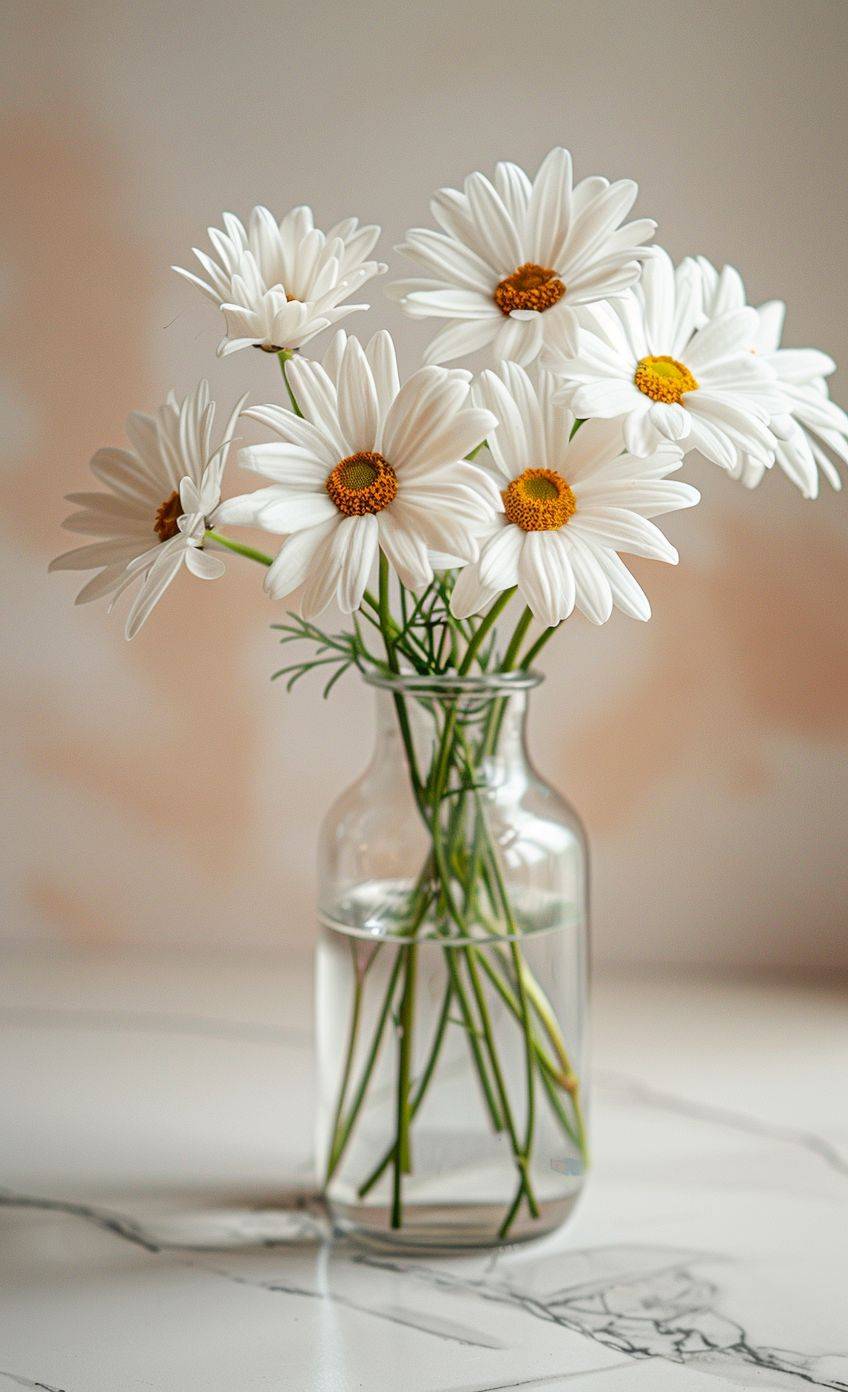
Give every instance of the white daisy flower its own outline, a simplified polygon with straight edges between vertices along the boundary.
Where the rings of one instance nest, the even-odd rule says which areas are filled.
[[[701,277],[693,263],[685,262],[675,271],[667,254],[657,248],[646,261],[640,283],[624,297],[592,310],[592,326],[579,329],[576,355],[567,339],[550,342],[544,361],[562,380],[561,393],[578,417],[621,418],[626,448],[637,456],[652,453],[662,439],[679,442],[684,453],[694,449],[732,472],[741,451],[770,465],[777,445],[767,423],[785,412],[787,404],[772,367],[749,351],[757,314],[745,307],[704,320]]]
[[[537,619],[548,628],[568,617],[576,606],[592,623],[603,624],[616,606],[633,617],[647,620],[651,611],[646,596],[620,558],[620,551],[676,564],[678,554],[650,518],[696,504],[700,495],[691,485],[666,479],[683,461],[680,448],[664,440],[648,458],[622,452],[621,423],[602,419],[586,420],[571,438],[576,419],[558,397],[554,377],[539,371],[535,385],[523,368],[508,362],[500,375],[485,371],[474,393],[498,417],[498,428],[487,442],[505,513],[491,522],[477,561],[461,571],[453,591],[452,610],[461,619],[488,607],[497,593],[514,586]]]
[[[359,226],[356,218],[345,219],[325,233],[315,227],[310,207],[293,208],[278,224],[267,208],[258,205],[251,213],[247,230],[236,216],[223,214],[225,230],[207,229],[219,261],[195,247],[193,251],[209,280],[177,266],[172,268],[203,291],[225,313],[226,333],[217,350],[221,356],[251,345],[272,352],[301,347],[313,337],[348,314],[369,308],[363,304],[341,304],[373,276],[387,271],[386,265],[367,259],[380,235],[379,226]]]
[[[779,301],[770,301],[756,308],[757,326],[749,347],[772,368],[787,400],[788,419],[780,418],[772,422],[772,432],[777,436],[776,461],[807,499],[817,497],[819,468],[834,488],[841,489],[841,479],[830,455],[848,464],[848,415],[830,399],[826,379],[837,367],[831,357],[816,349],[780,349],[786,305]],[[747,303],[744,285],[737,269],[726,265],[720,273],[705,257],[695,258],[702,278],[704,306],[710,317],[744,307]],[[749,488],[760,483],[765,469],[761,460],[749,455],[741,455],[733,472]]]
[[[624,292],[639,276],[639,259],[649,250],[642,244],[653,236],[656,224],[645,218],[621,226],[639,191],[634,181],[589,177],[572,187],[571,154],[560,147],[549,152],[532,182],[520,167],[510,163],[497,164],[493,183],[479,171],[466,178],[463,192],[442,188],[431,201],[431,211],[442,230],[411,229],[398,250],[423,265],[430,278],[399,281],[387,290],[413,318],[437,317],[452,321],[434,337],[424,359],[439,364],[491,345],[495,359],[528,363],[536,357],[554,324],[574,330],[575,309]]]
[[[382,550],[403,584],[417,591],[433,578],[431,551],[447,553],[465,562],[477,556],[476,532],[503,504],[489,475],[463,458],[480,444],[497,423],[488,410],[469,405],[470,373],[431,366],[418,369],[401,388],[392,336],[382,330],[364,348],[356,338],[337,333],[322,365],[299,357],[288,364],[290,383],[303,417],[275,404],[251,409],[247,414],[269,427],[282,442],[257,445],[240,451],[241,464],[274,481],[270,486],[223,503],[216,517],[223,522],[254,525],[288,537],[266,576],[265,588],[274,599],[299,591],[300,612],[308,619],[319,615],[333,600],[348,614],[360,606],[378,550]]]
[[[212,444],[215,408],[204,380],[181,402],[172,392],[154,416],[133,412],[125,427],[133,449],[105,448],[95,453],[89,466],[107,491],[72,493],[66,499],[80,508],[62,524],[69,530],[101,539],[65,553],[52,561],[49,570],[98,570],[78,594],[76,604],[109,596],[109,609],[129,586],[139,586],[127,619],[126,637],[132,639],[182,567],[201,579],[216,579],[225,572],[223,560],[204,549],[204,536],[220,499],[222,477],[236,422],[246,397],[238,402],[216,447]]]

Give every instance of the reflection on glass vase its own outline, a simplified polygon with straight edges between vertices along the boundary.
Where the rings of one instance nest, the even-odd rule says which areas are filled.
[[[317,966],[318,1096],[318,1161],[335,1223],[363,1238],[402,1247],[477,1247],[537,1237],[566,1221],[582,1188],[587,1159],[584,1077],[587,973],[587,846],[578,818],[529,763],[525,742],[526,699],[540,677],[522,672],[482,678],[369,677],[377,694],[377,739],[372,762],[357,782],[338,799],[323,825],[319,855],[320,934]]]

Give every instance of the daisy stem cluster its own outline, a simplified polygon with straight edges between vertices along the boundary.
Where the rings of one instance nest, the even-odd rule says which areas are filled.
[[[391,693],[414,799],[431,845],[395,934],[394,959],[368,1051],[354,1086],[354,1062],[358,1047],[365,976],[355,974],[349,1029],[327,1163],[326,1182],[331,1180],[342,1160],[368,1092],[390,1019],[394,1019],[397,1039],[395,1139],[358,1189],[364,1199],[391,1166],[391,1224],[398,1229],[403,1223],[403,1180],[413,1167],[412,1126],[434,1075],[455,1004],[493,1131],[505,1133],[516,1167],[516,1191],[500,1228],[506,1238],[525,1199],[532,1217],[540,1212],[533,1185],[532,1162],[538,1084],[569,1140],[586,1157],[585,1130],[577,1085],[560,1028],[548,1001],[523,958],[520,934],[485,811],[486,763],[494,756],[510,697],[499,694],[488,700],[481,726],[479,702],[468,716],[460,695],[410,697],[399,688]],[[437,680],[452,673],[458,678],[527,669],[553,630],[524,646],[533,615],[525,605],[500,659],[497,646],[497,625],[515,595],[515,587],[502,592],[481,619],[462,622],[451,615],[447,580],[437,576],[423,595],[413,596],[400,586],[399,615],[392,613],[390,568],[381,556],[377,597],[366,591],[351,633],[333,635],[296,616],[278,626],[284,642],[312,642],[315,654],[279,669],[290,685],[317,668],[333,667],[326,694],[350,666],[399,678],[403,669]],[[421,1073],[412,1077],[420,930],[429,919],[445,939],[446,984],[437,1022]],[[525,1057],[525,1101],[523,1126],[517,1120],[496,1038],[487,988],[508,1010],[522,1034]],[[425,707],[439,734],[428,771],[423,775],[414,741],[410,699]],[[272,563],[265,554],[211,529],[207,539],[265,567]],[[382,653],[374,650],[362,633],[368,626],[381,636]]]
[[[327,1184],[339,1167],[366,1098],[390,1018],[396,1018],[397,1056],[395,1139],[357,1191],[364,1199],[391,1165],[391,1223],[397,1229],[403,1223],[403,1177],[412,1171],[412,1126],[435,1072],[450,1019],[451,1003],[456,1003],[493,1131],[506,1133],[517,1170],[516,1192],[499,1230],[506,1238],[525,1198],[531,1216],[539,1216],[531,1172],[538,1081],[568,1139],[586,1159],[586,1139],[577,1083],[554,1012],[523,958],[520,928],[515,918],[481,794],[486,785],[485,764],[495,754],[509,696],[490,699],[477,745],[468,735],[460,697],[420,697],[441,731],[428,774],[421,776],[407,697],[400,689],[392,694],[414,799],[430,839],[430,849],[396,934],[395,959],[360,1076],[348,1104],[361,1021],[364,976],[355,975],[349,1028],[326,1171]],[[400,618],[392,614],[390,572],[385,558],[380,556],[378,597],[366,591],[357,618],[380,632],[383,656],[367,644],[357,621],[353,633],[333,635],[294,615],[280,629],[283,642],[308,641],[316,654],[278,670],[290,685],[317,668],[334,667],[325,695],[350,666],[399,678],[403,667],[433,678],[526,670],[554,630],[548,628],[522,652],[533,614],[525,605],[499,662],[496,644],[497,625],[515,594],[515,587],[503,591],[480,620],[464,623],[451,616],[445,578],[437,577],[425,593],[415,598],[400,587]],[[445,938],[446,988],[425,1064],[416,1080],[412,1075],[419,945],[416,938],[429,914]],[[525,1117],[523,1130],[516,1121],[495,1036],[483,978],[522,1031],[525,1056]],[[273,558],[211,529],[207,539],[267,567]],[[481,927],[497,947],[470,941]],[[438,663],[438,652],[452,660],[449,667]]]

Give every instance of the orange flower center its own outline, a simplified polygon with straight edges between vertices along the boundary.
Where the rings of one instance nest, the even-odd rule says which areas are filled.
[[[566,292],[566,287],[554,269],[544,267],[535,263],[523,263],[510,275],[499,282],[494,291],[494,299],[503,314],[507,316],[514,310],[545,311],[557,303]]]
[[[155,515],[154,529],[161,543],[175,536],[178,532],[178,519],[183,513],[179,492],[175,490],[158,508]]]
[[[380,453],[373,451],[362,451],[342,459],[329,474],[325,483],[326,490],[339,511],[348,516],[359,516],[379,513],[395,499],[398,490],[397,477],[391,466]]]
[[[560,473],[544,468],[528,468],[510,483],[502,493],[507,520],[527,531],[557,530],[567,523],[576,510],[576,500],[573,491]]]
[[[698,389],[699,383],[691,372],[684,364],[669,356],[646,356],[638,362],[634,376],[634,382],[638,389],[654,401],[679,404],[684,394]]]

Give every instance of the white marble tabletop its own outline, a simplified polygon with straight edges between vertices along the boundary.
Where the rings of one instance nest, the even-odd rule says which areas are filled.
[[[0,951],[0,1387],[77,1392],[547,1392],[717,1392],[716,1378],[743,1388],[848,1388],[848,1116],[848,1030],[843,996],[832,990],[662,976],[600,977],[595,988],[594,1173],[578,1214],[564,1234],[501,1254],[439,1259],[378,1256],[332,1240],[310,1185],[311,1067],[309,966],[306,957],[139,949],[123,953],[11,945]]]

